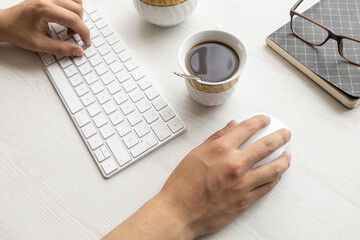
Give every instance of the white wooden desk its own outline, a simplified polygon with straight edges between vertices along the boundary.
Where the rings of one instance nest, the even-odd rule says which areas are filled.
[[[137,57],[153,76],[157,84],[187,124],[189,130],[174,141],[107,181],[101,175],[44,71],[37,55],[7,44],[0,44],[0,239],[99,239],[128,217],[160,190],[167,177],[187,153],[215,131],[222,127],[231,119],[241,120],[256,112],[267,112],[283,120],[293,129],[293,139],[289,150],[293,156],[292,165],[277,188],[224,229],[201,239],[336,239],[360,239],[360,108],[348,110],[264,44],[265,38],[289,20],[289,11],[295,0],[250,1],[244,0],[203,0],[193,16],[180,26],[167,29],[159,28],[144,21],[136,12],[131,0],[101,0],[96,4]],[[188,35],[197,31],[212,28],[221,22],[225,29],[239,36],[248,47],[249,61],[236,93],[229,102],[219,107],[210,108],[201,106],[190,99],[183,81],[174,76],[171,72],[180,70],[177,64],[177,51],[180,44]],[[19,1],[1,0],[0,8],[8,7]],[[307,0],[308,6],[316,1]]]

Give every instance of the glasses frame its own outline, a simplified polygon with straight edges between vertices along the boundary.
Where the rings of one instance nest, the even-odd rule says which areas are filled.
[[[335,40],[338,44],[338,49],[340,56],[346,60],[347,61],[355,65],[360,66],[360,63],[355,62],[351,60],[344,56],[343,51],[343,40],[346,39],[352,41],[354,41],[360,44],[360,40],[359,40],[349,37],[335,34],[330,30],[324,26],[306,17],[300,13],[295,10],[299,7],[299,5],[305,0],[299,0],[292,8],[290,12],[291,22],[290,27],[295,36],[304,42],[312,46],[318,46],[316,47],[322,46],[330,39],[331,39]],[[293,28],[293,20],[295,16],[301,17],[302,18],[320,27],[326,31],[327,31],[328,35],[326,39],[322,43],[318,44],[316,44],[309,42],[298,35]]]

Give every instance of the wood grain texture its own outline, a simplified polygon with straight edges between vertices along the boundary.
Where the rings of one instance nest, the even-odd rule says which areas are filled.
[[[95,3],[152,76],[159,87],[187,124],[188,131],[167,145],[110,179],[105,181],[98,170],[43,69],[37,55],[8,44],[0,44],[0,239],[99,239],[134,212],[160,190],[168,176],[186,154],[210,135],[232,119],[241,120],[256,112],[266,112],[278,117],[288,124],[293,132],[293,139],[289,150],[293,156],[292,165],[277,188],[224,229],[200,239],[224,240],[229,239],[327,239],[360,239],[360,184],[359,180],[360,164],[360,109],[349,110],[264,44],[266,37],[289,20],[289,11],[294,2],[285,0],[261,1],[230,0],[224,1],[211,0],[201,1],[195,13],[183,24],[173,28],[165,29],[148,24],[136,12],[131,1],[116,1],[104,0]],[[183,81],[171,73],[180,70],[177,64],[177,50],[183,40],[189,35],[200,30],[213,28],[221,22],[224,28],[241,38],[247,46],[249,55],[248,65],[232,98],[222,106],[211,108],[201,106],[190,99]],[[15,1],[1,0],[0,8],[10,7]],[[310,0],[303,4],[309,6],[316,1]]]

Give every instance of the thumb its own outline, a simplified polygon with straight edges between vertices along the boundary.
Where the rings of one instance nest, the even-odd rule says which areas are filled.
[[[40,35],[38,40],[37,41],[37,45],[39,46],[39,50],[38,48],[37,51],[42,52],[44,52],[57,55],[66,56],[75,56],[80,57],[84,55],[84,51],[83,51],[82,47],[74,43],[50,38],[42,35],[41,37]]]

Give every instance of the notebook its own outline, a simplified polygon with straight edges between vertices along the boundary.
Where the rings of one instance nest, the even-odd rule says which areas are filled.
[[[307,44],[296,37],[292,32],[290,28],[290,23],[287,23],[267,38],[267,44],[287,60],[309,77],[347,107],[353,108],[360,104],[360,67],[347,62],[338,54],[337,42],[331,39],[324,45],[320,47],[314,47]],[[336,34],[348,36],[356,39],[360,39],[360,0],[322,0],[303,13],[303,15],[325,26]]]

